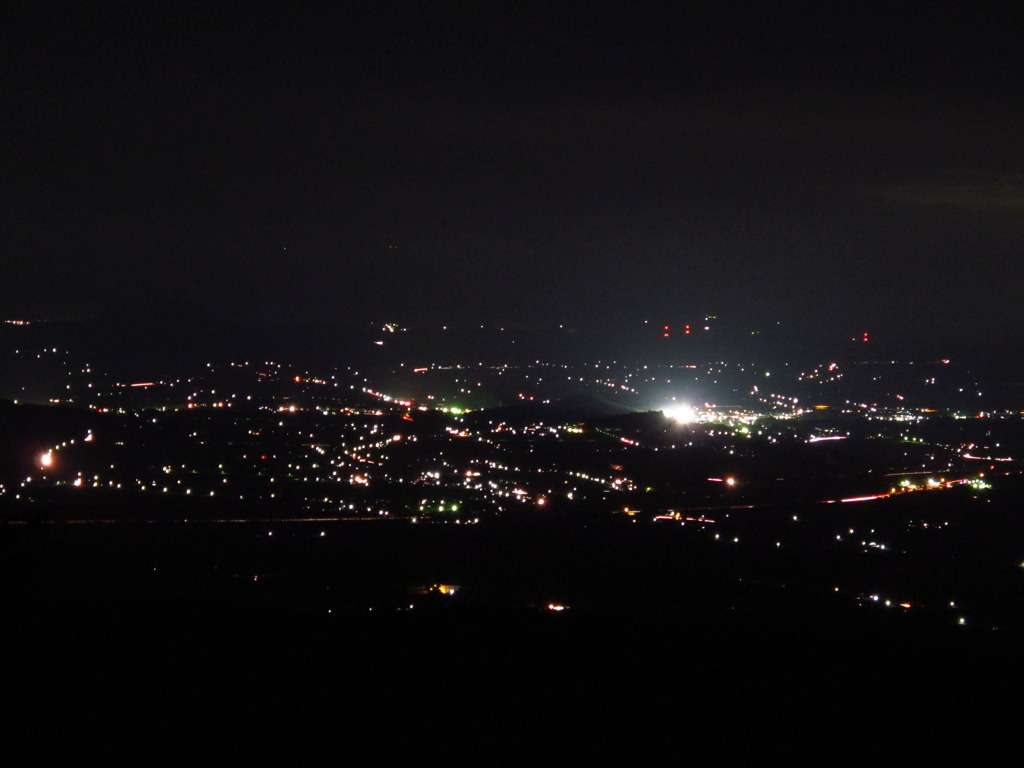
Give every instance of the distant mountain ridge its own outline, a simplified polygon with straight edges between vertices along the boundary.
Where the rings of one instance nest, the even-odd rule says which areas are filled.
[[[547,403],[534,401],[530,401],[476,411],[463,418],[473,423],[492,421],[503,421],[508,423],[523,424],[547,421],[554,423],[564,423],[578,421],[591,421],[614,416],[621,416],[633,413],[632,409],[588,393],[581,393]]]

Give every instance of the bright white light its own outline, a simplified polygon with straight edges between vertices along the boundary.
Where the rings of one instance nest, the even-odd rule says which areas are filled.
[[[697,414],[695,410],[692,406],[685,404],[679,404],[664,408],[662,412],[668,418],[680,423],[689,423],[697,420]]]
[[[50,467],[53,462],[53,457],[51,452],[43,453],[40,458],[40,462],[43,467]]]

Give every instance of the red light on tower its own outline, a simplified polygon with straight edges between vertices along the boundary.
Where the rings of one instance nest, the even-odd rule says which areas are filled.
[[[662,337],[665,338],[669,338],[670,336],[670,327],[669,325],[665,325],[663,326],[663,330]]]
[[[691,334],[691,326],[688,324],[684,326],[684,334],[689,335]]]
[[[863,332],[861,337],[861,341],[865,343],[869,342],[869,333],[867,332]]]

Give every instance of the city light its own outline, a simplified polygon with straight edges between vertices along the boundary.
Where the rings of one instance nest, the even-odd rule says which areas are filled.
[[[997,420],[1020,420],[1024,412],[983,411],[994,430],[929,438],[921,423],[950,416],[949,409],[920,407],[911,397],[934,392],[930,371],[918,377],[929,389],[911,390],[902,371],[894,373],[889,401],[879,395],[835,400],[833,390],[843,372],[835,362],[776,370],[769,392],[761,365],[722,362],[555,364],[538,360],[528,364],[408,364],[380,379],[352,369],[311,370],[281,363],[211,365],[200,375],[149,382],[120,381],[84,364],[68,365],[69,391],[91,415],[87,430],[78,426],[33,455],[36,468],[63,470],[0,479],[0,495],[17,505],[45,501],[62,486],[74,490],[75,503],[135,510],[129,494],[175,498],[167,510],[193,521],[196,499],[238,510],[212,520],[242,522],[250,508],[265,522],[374,522],[374,528],[416,523],[416,529],[509,522],[533,508],[554,525],[596,520],[610,511],[643,532],[645,521],[692,539],[692,546],[734,544],[740,558],[751,552],[751,569],[763,557],[827,558],[838,547],[872,568],[925,540],[969,530],[955,511],[938,519],[917,494],[931,498],[963,487],[962,504],[998,504],[1003,489],[1014,487],[1014,443],[996,434]],[[850,566],[839,598],[927,613],[931,604],[893,572],[881,595],[868,591]],[[802,503],[892,510],[883,524],[816,516],[821,530],[803,523],[811,514],[763,514],[789,495]],[[880,386],[894,362],[848,366],[872,386]],[[589,413],[560,409],[559,397],[579,395]],[[558,613],[568,606],[543,598],[530,605]],[[435,583],[433,592],[451,596],[457,588]],[[118,494],[125,502],[109,506],[100,494]],[[326,543],[338,539],[319,527],[313,534]],[[282,391],[282,385],[305,389],[301,399]],[[847,461],[874,453],[885,463]],[[644,410],[644,402],[662,403],[659,410]],[[529,407],[506,409],[513,398]],[[44,506],[25,507],[24,519]]]
[[[691,423],[697,420],[698,415],[695,409],[691,406],[687,404],[679,404],[667,407],[662,411],[665,416],[670,419],[679,423]]]

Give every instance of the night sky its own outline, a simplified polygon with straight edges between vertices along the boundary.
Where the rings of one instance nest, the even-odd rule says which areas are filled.
[[[946,334],[959,340],[1018,334],[1024,320],[1024,32],[1007,3],[709,3],[666,11],[648,3],[548,3],[339,3],[311,6],[253,3],[7,3],[0,15],[0,195],[0,315],[7,317],[84,317],[127,305],[158,301],[210,308],[231,319],[507,323],[679,321],[709,312],[754,327],[778,320],[797,327],[907,336]]]

